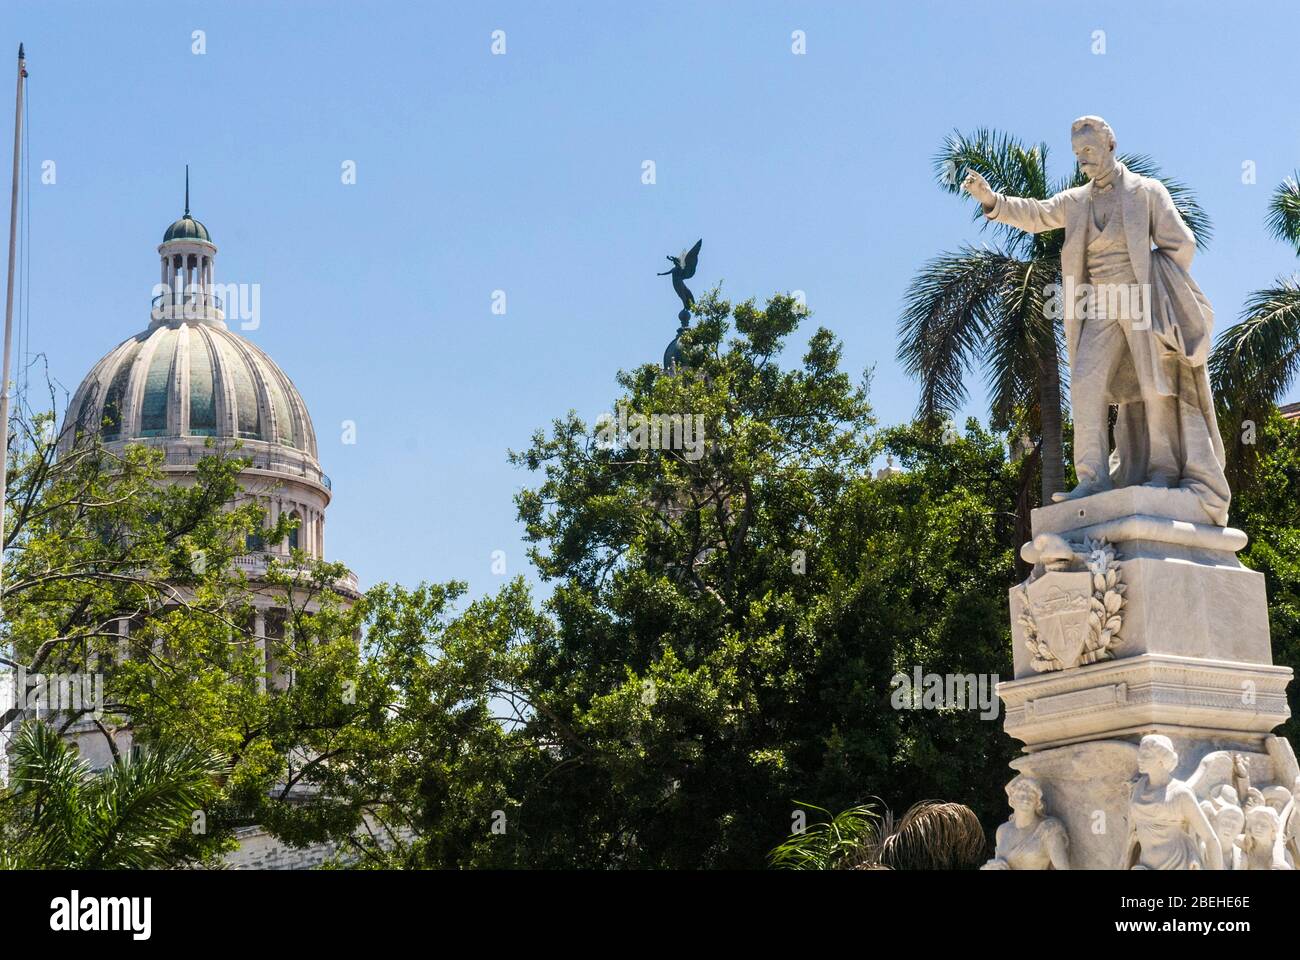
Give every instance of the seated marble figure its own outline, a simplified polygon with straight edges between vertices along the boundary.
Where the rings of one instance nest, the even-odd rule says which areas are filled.
[[[1006,787],[1009,804],[1014,812],[1009,820],[998,828],[995,841],[995,856],[981,868],[988,870],[1069,870],[1068,835],[1062,821],[1046,815],[1041,785],[1033,778],[1022,775],[1012,780]]]

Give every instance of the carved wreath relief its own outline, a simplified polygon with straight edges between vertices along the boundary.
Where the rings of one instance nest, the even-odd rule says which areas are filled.
[[[1043,560],[1046,570],[1042,575],[1019,587],[1021,604],[1020,623],[1024,631],[1024,641],[1033,655],[1032,666],[1038,672],[1055,671],[1108,659],[1113,656],[1112,649],[1121,643],[1125,585],[1122,581],[1117,551],[1104,540],[1085,539],[1083,558],[1070,549],[1068,558],[1060,555],[1066,551],[1044,551]]]

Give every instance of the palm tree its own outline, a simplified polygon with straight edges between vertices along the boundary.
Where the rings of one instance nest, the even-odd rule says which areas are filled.
[[[1253,292],[1245,303],[1239,323],[1223,331],[1217,341],[1209,362],[1212,385],[1221,407],[1233,415],[1244,417],[1260,413],[1278,402],[1293,385],[1300,370],[1300,281],[1293,275],[1279,277],[1272,287]],[[1276,188],[1270,201],[1267,225],[1272,236],[1290,245],[1300,254],[1300,179],[1299,171]],[[1237,416],[1226,416],[1224,422],[1235,423]]]
[[[778,869],[815,870],[850,869],[934,870],[939,869],[970,869],[983,863],[987,853],[987,844],[978,818],[970,808],[961,804],[929,800],[916,803],[899,820],[887,809],[879,814],[872,803],[852,807],[836,815],[816,805],[800,804],[824,815],[826,819],[806,826],[802,832],[792,834],[769,854],[769,865]]]
[[[967,245],[928,262],[915,277],[905,297],[898,357],[906,370],[921,381],[920,417],[932,418],[953,413],[967,398],[966,377],[973,367],[982,367],[987,382],[992,426],[1000,430],[1016,429],[1038,439],[1036,451],[1041,462],[1041,503],[1049,502],[1051,494],[1065,488],[1062,431],[1062,359],[1063,329],[1058,310],[1052,311],[1050,290],[1059,289],[1063,229],[1034,235],[1000,224],[993,224],[999,247]],[[1041,200],[1088,181],[1076,165],[1069,177],[1052,183],[1047,175],[1047,144],[1027,145],[1004,133],[983,129],[969,137],[957,132],[948,137],[934,161],[940,186],[956,195],[967,172],[973,169],[982,174],[996,192]],[[1161,179],[1201,248],[1209,240],[1210,222],[1185,185],[1163,177],[1149,157],[1129,154],[1119,158],[1134,173]],[[1032,483],[1032,469],[1025,470],[1024,486]],[[985,220],[977,204],[973,219]]]
[[[191,817],[212,799],[221,762],[219,755],[187,745],[144,750],[115,760],[107,769],[94,773],[54,728],[35,720],[24,725],[15,736],[11,754],[11,789],[0,798],[4,819],[0,825],[1,867],[24,869],[144,869],[172,866],[186,859],[177,844],[190,834]]]
[[[769,854],[769,865],[778,869],[811,870],[839,869],[855,863],[863,849],[871,847],[877,842],[881,817],[871,804],[858,805],[836,814],[822,807],[795,801],[798,806],[808,808],[825,816],[825,820],[816,822],[789,836]]]

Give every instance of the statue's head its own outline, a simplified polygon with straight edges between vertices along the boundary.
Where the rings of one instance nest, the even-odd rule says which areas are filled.
[[[1137,763],[1139,773],[1148,774],[1156,770],[1172,773],[1178,763],[1178,756],[1169,737],[1152,734],[1143,737],[1139,745]]]
[[[1007,784],[1006,789],[1009,804],[1012,809],[1019,812],[1030,812],[1041,817],[1044,813],[1043,793],[1041,786],[1035,778],[1020,775]]]
[[[1247,835],[1257,843],[1266,844],[1272,842],[1280,828],[1280,819],[1276,811],[1264,804],[1256,804],[1245,814]]]
[[[1280,814],[1292,799],[1290,791],[1287,788],[1279,786],[1270,786],[1263,789],[1262,791],[1266,804]]]
[[[1214,818],[1214,829],[1221,842],[1232,840],[1242,833],[1245,822],[1245,815],[1239,806],[1224,806]]]
[[[1110,169],[1114,162],[1116,142],[1113,130],[1105,120],[1096,116],[1084,116],[1074,121],[1071,127],[1072,148],[1080,168],[1090,181]]]
[[[1215,799],[1221,804],[1226,804],[1240,807],[1240,801],[1239,796],[1234,786],[1225,783],[1218,788],[1214,793]]]

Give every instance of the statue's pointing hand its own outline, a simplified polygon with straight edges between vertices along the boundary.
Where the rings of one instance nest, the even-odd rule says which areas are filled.
[[[996,195],[982,175],[974,170],[970,170],[962,182],[963,190],[980,202],[985,209],[990,209],[994,206]]]

